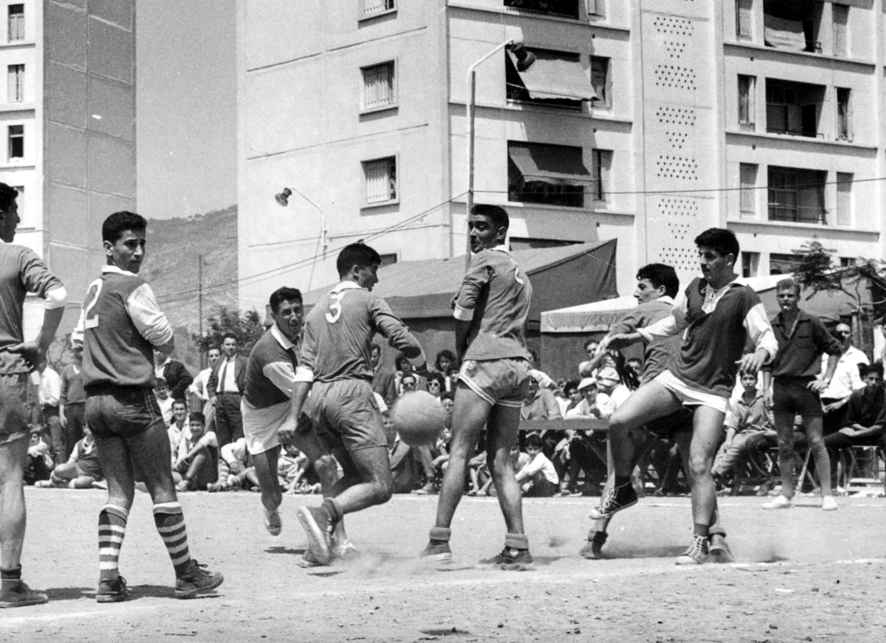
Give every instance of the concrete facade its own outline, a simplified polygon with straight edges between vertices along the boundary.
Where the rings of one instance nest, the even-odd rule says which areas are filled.
[[[278,0],[240,0],[238,6],[239,124],[238,166],[240,306],[260,308],[270,291],[284,283],[308,289],[334,281],[337,249],[363,238],[393,261],[464,254],[464,203],[467,180],[466,72],[472,63],[506,40],[521,40],[530,50],[554,52],[593,84],[603,63],[607,75],[595,101],[555,103],[513,93],[515,71],[504,49],[478,67],[475,118],[475,200],[506,204],[512,219],[510,235],[514,248],[616,238],[619,291],[629,295],[637,267],[652,260],[673,264],[684,279],[697,273],[693,237],[708,226],[725,226],[735,231],[743,248],[740,270],[751,276],[787,269],[786,256],[814,238],[843,259],[884,256],[884,158],[886,138],[882,117],[886,4],[883,0],[806,1],[734,0],[440,0],[418,3],[395,0],[335,0],[297,4]],[[575,168],[558,168],[545,182],[573,184],[570,205],[546,202],[525,187],[528,176],[512,150],[528,143],[557,147]],[[286,185],[297,191],[284,209],[272,197]]]
[[[0,71],[8,74],[4,92],[0,90],[0,134],[6,137],[6,154],[0,154],[0,181],[24,189],[18,203],[22,221],[15,241],[32,248],[46,259],[52,270],[62,278],[69,293],[68,309],[60,332],[70,332],[89,282],[95,278],[104,261],[100,233],[101,220],[114,210],[135,209],[136,184],[135,129],[135,0],[24,0],[0,1]],[[42,305],[29,299],[26,303],[26,337],[36,333],[42,317]],[[24,154],[22,158],[11,157],[10,126],[24,125]],[[24,64],[24,96],[14,96],[11,65]],[[24,33],[15,32],[21,19]]]

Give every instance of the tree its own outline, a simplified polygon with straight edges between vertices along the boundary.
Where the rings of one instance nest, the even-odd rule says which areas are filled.
[[[223,335],[230,332],[236,336],[242,353],[247,354],[265,330],[262,320],[258,312],[253,309],[244,312],[223,306],[218,309],[218,313],[208,318],[209,327],[202,336],[196,333],[192,333],[192,339],[198,347],[201,354],[205,354],[211,346],[221,346]]]

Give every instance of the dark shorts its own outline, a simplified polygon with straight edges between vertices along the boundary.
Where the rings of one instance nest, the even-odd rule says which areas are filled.
[[[348,452],[374,447],[388,447],[382,416],[377,404],[369,381],[357,379],[347,379],[327,383],[321,382],[314,382],[305,410],[313,429],[324,444],[330,449],[344,448]]]
[[[107,437],[118,436],[124,438],[140,434],[153,426],[166,427],[160,409],[152,389],[146,388],[110,387],[88,393],[85,410],[85,421],[96,437]]]
[[[28,368],[21,359],[8,353],[0,353],[0,444],[4,444],[28,437],[28,414],[26,405],[28,373]]]
[[[820,397],[818,393],[808,389],[807,385],[814,380],[803,378],[776,378],[773,383],[773,413],[790,413],[799,414],[804,417],[821,417],[823,413]]]
[[[476,394],[491,406],[506,406],[514,408],[521,408],[529,386],[529,365],[526,360],[517,358],[505,358],[490,360],[464,360],[459,373],[459,380],[469,387]]]

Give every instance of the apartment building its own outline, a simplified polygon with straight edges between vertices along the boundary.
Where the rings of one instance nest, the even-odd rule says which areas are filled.
[[[135,0],[0,0],[0,73],[6,74],[6,83],[0,83],[0,151],[0,181],[17,188],[21,221],[16,241],[35,250],[65,282],[69,293],[69,304],[61,331],[71,330],[87,286],[104,261],[100,235],[101,220],[112,211],[135,208]],[[42,318],[42,303],[28,298],[25,308],[26,336],[34,336]]]
[[[673,264],[684,279],[697,272],[693,236],[711,225],[734,229],[743,247],[740,270],[747,276],[790,271],[796,250],[815,238],[844,261],[884,255],[884,125],[881,121],[884,65],[884,0],[446,0],[407,3],[402,0],[329,0],[308,11],[300,4],[271,0],[241,0],[238,7],[239,115],[239,251],[242,306],[261,306],[269,291],[285,282],[307,289],[333,282],[335,251],[350,240],[367,239],[389,262],[464,254],[469,130],[474,130],[474,200],[504,203],[511,215],[510,243],[515,249],[617,238],[619,290],[630,294],[635,270],[648,261]],[[466,72],[476,63],[475,99],[471,101]],[[289,186],[289,201],[273,197]]]

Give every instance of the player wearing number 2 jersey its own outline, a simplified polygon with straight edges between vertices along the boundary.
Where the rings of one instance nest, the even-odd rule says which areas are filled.
[[[73,339],[84,344],[83,376],[87,397],[85,415],[96,441],[97,451],[108,484],[108,501],[98,514],[99,573],[98,602],[115,602],[127,599],[126,581],[119,575],[118,560],[134,495],[134,467],[140,471],[153,501],[154,522],[166,546],[176,573],[175,597],[188,598],[214,590],[223,581],[222,574],[208,572],[190,557],[184,519],[172,479],[169,439],[153,390],[154,383],[153,348],[167,355],[174,349],[172,328],[157,304],[149,284],[138,276],[145,251],[147,222],[138,214],[124,211],[111,214],[102,225],[102,239],[107,261],[100,278],[90,284]]]
[[[376,332],[387,337],[391,345],[406,355],[421,370],[425,368],[425,356],[421,346],[384,300],[370,291],[378,280],[377,273],[381,260],[377,252],[366,244],[356,243],[345,247],[336,260],[341,282],[319,300],[306,317],[293,397],[293,412],[298,421],[297,432],[313,431],[334,455],[343,468],[344,476],[334,485],[334,493],[318,507],[302,507],[297,516],[308,534],[309,546],[305,559],[316,564],[328,564],[331,557],[331,535],[343,515],[386,502],[393,492],[386,437],[381,416],[372,392],[373,370],[370,363],[372,340]],[[286,440],[286,432],[281,429],[280,438]],[[305,404],[309,390],[312,395]]]
[[[462,364],[454,402],[450,456],[439,499],[435,526],[430,531],[428,545],[422,553],[423,557],[444,562],[452,558],[449,543],[453,515],[463,493],[466,463],[482,431],[486,430],[487,457],[507,529],[504,550],[490,561],[505,570],[524,570],[533,563],[523,525],[521,489],[515,477],[510,452],[517,439],[522,401],[528,390],[530,374],[524,331],[532,296],[532,288],[527,276],[523,274],[505,246],[509,217],[503,207],[479,204],[472,209],[468,222],[473,256],[460,288],[453,301],[453,315],[456,320],[456,347]]]

